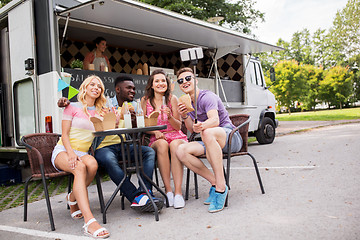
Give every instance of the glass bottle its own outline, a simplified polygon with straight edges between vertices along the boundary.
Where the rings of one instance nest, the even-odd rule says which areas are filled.
[[[105,107],[106,106],[108,109],[109,107],[109,110],[114,112],[115,113],[116,113],[115,109],[116,110],[113,104],[112,105],[112,101],[108,95],[106,98],[107,99]]]
[[[144,113],[142,109],[140,99],[138,99],[137,102],[137,107],[136,118],[137,128],[140,128],[145,127],[144,114]]]
[[[130,111],[128,106],[128,102],[126,100],[123,105],[124,109],[124,116],[125,128],[132,128],[131,116]]]

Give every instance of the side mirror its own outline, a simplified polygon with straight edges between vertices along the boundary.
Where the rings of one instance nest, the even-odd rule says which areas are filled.
[[[270,70],[270,79],[273,83],[274,82],[276,81],[275,72],[274,68],[272,67]]]

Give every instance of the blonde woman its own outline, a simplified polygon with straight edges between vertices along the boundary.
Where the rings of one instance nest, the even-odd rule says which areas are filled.
[[[165,190],[169,201],[169,205],[174,207],[176,209],[185,207],[185,203],[182,194],[183,164],[178,159],[175,153],[179,145],[187,142],[187,136],[180,130],[182,123],[177,109],[178,107],[178,101],[177,97],[171,94],[170,84],[170,80],[162,69],[157,69],[152,72],[145,88],[145,95],[142,99],[141,104],[145,114],[148,115],[155,111],[160,111],[157,124],[160,125],[167,125],[167,128],[163,130],[148,132],[151,134],[149,147],[150,146],[156,151],[159,168],[165,187]],[[172,173],[175,190],[173,193],[170,183],[170,173]],[[165,106],[163,106],[163,99],[165,99]],[[169,150],[171,157],[171,163],[169,156]]]
[[[89,202],[87,188],[95,177],[98,168],[97,161],[88,152],[94,138],[92,134],[94,130],[93,124],[89,119],[93,116],[99,116],[102,108],[106,103],[106,99],[104,95],[104,86],[100,78],[93,75],[84,80],[80,87],[78,95],[78,102],[72,103],[66,107],[63,114],[62,127],[62,135],[52,154],[52,162],[55,168],[60,171],[65,171],[74,174],[73,191],[67,197],[70,208],[72,218],[77,219],[84,217],[85,225],[83,226],[85,234],[97,238],[105,238],[110,236],[109,232],[98,223],[91,212]]]

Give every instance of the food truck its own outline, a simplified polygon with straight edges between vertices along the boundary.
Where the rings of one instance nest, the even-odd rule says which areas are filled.
[[[190,62],[182,62],[179,53],[182,49],[197,47],[203,49],[203,58],[198,61],[195,68],[200,88],[212,90],[221,97],[230,114],[244,113],[251,115],[249,133],[255,135],[260,143],[270,143],[274,140],[277,123],[275,116],[275,97],[267,88],[260,62],[251,55],[255,53],[282,50],[279,47],[255,40],[239,32],[208,22],[199,20],[140,2],[131,0],[95,0],[91,1],[69,0],[14,0],[0,9],[0,93],[1,136],[0,143],[0,159],[18,161],[25,157],[25,152],[20,143],[21,137],[26,134],[50,131],[61,133],[62,109],[57,107],[58,97],[65,96],[76,102],[77,89],[87,75],[94,74],[100,76],[106,85],[106,96],[114,96],[114,79],[121,74],[130,74],[135,80],[137,99],[143,95],[149,72],[155,68],[163,68],[175,79],[173,75],[179,68],[187,66],[193,67]],[[112,72],[105,72],[71,69],[70,64],[76,59],[83,61],[86,54],[95,48],[93,41],[98,36],[105,37],[108,46],[104,54],[109,58]],[[181,93],[175,83],[174,94],[180,97]],[[72,74],[69,79],[66,74]]]

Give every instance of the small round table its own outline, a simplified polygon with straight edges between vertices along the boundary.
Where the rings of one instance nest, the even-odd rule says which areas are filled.
[[[121,138],[121,143],[122,159],[123,165],[124,177],[121,181],[108,201],[103,209],[103,223],[106,224],[106,212],[109,207],[113,201],[116,195],[119,191],[128,174],[127,173],[128,168],[126,159],[125,144],[133,144],[134,148],[135,171],[138,179],[141,186],[145,191],[151,201],[155,211],[155,220],[159,222],[158,209],[151,195],[146,187],[144,182],[140,173],[141,172],[144,177],[165,197],[166,201],[166,205],[168,208],[168,200],[166,194],[161,190],[159,186],[154,183],[144,172],[142,166],[142,159],[141,142],[140,144],[141,136],[145,132],[165,129],[168,127],[165,125],[160,125],[158,126],[154,126],[139,128],[124,128],[112,129],[103,131],[93,132],[94,137],[105,137],[111,135],[117,135]],[[123,138],[124,133],[130,135],[131,140],[127,140]],[[131,159],[128,159],[130,164]]]

